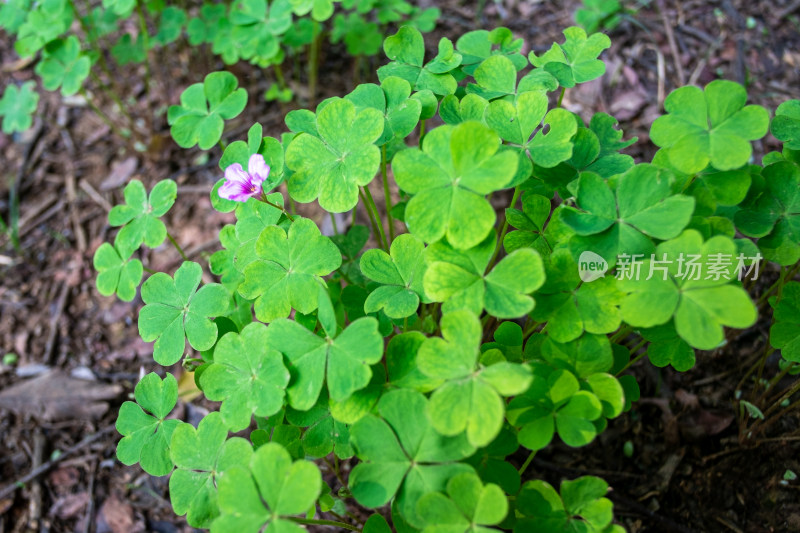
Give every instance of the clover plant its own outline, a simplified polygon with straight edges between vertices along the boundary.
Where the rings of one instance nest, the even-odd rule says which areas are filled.
[[[177,382],[171,373],[146,375],[120,411],[118,459],[158,476],[170,475],[170,502],[191,526],[220,531],[297,531],[309,523],[368,533],[528,531],[618,532],[606,482],[592,476],[563,480],[558,490],[529,468],[536,453],[556,443],[573,448],[589,445],[640,397],[635,377],[625,371],[641,358],[682,371],[705,362],[707,350],[723,350],[738,329],[752,328],[767,303],[775,310],[769,348],[782,351],[781,377],[796,374],[800,353],[800,285],[792,280],[800,259],[798,101],[782,104],[770,126],[785,148],[754,163],[750,143],[768,133],[769,111],[747,103],[746,89],[728,80],[674,90],[666,100],[666,114],[652,124],[651,139],[662,149],[647,163],[619,152],[630,144],[607,113],[581,118],[559,106],[565,90],[603,75],[608,37],[571,27],[545,54],[522,56],[523,43],[503,28],[441,39],[435,56],[427,55],[422,34],[410,25],[383,40],[388,63],[378,69],[379,84],[369,83],[286,116],[287,134],[272,138],[255,123],[244,138],[224,146],[210,203],[228,218],[205,278],[203,265],[187,257],[161,221],[176,198],[175,182],[161,181],[148,194],[143,184],[132,180],[108,221],[121,230],[95,253],[98,291],[131,301],[143,276],[138,326],[157,363],[169,367],[181,361],[208,400],[222,403],[195,427],[170,417],[177,400]],[[189,24],[192,40],[224,43],[224,54],[253,58],[291,25],[292,13],[320,21],[335,12],[331,1],[275,1],[246,0],[225,9],[207,4]],[[208,149],[218,142],[225,120],[241,113],[246,96],[232,75],[218,71],[186,90],[169,114],[176,143]],[[296,213],[295,203],[316,203],[331,215],[356,210],[369,223],[323,232],[318,219]],[[167,237],[185,261],[173,272],[151,272],[139,247],[158,248]],[[763,432],[780,408],[743,399],[741,423],[751,435]],[[374,6],[380,22],[408,15],[404,2],[342,2],[361,13]],[[760,273],[780,269],[777,282],[764,290],[754,283]],[[385,508],[361,524],[349,510]],[[180,17],[165,17],[161,40],[167,41]],[[774,400],[784,405],[800,388],[796,383]],[[20,14],[6,6],[5,25],[19,24]],[[129,2],[107,2],[116,14],[130,11]],[[384,190],[384,206],[372,198],[376,187]],[[743,418],[757,408],[759,419]]]

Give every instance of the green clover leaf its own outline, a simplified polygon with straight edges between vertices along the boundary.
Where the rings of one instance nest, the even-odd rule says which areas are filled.
[[[232,5],[229,16],[231,25],[227,30],[216,35],[213,45],[213,52],[221,55],[228,64],[236,63],[240,59],[248,60],[263,67],[269,65],[272,60],[281,55],[280,38],[292,25],[292,7],[289,1],[269,2],[265,0],[238,0]]]
[[[587,38],[587,33],[580,27],[569,27],[563,31],[565,38],[564,44],[553,43],[549,51],[537,57],[533,51],[529,55],[529,60],[533,66],[542,68],[554,76],[562,87],[569,88],[573,87],[577,84],[595,79],[605,74],[605,65],[601,60],[597,59],[600,53],[611,46],[610,38],[602,33],[596,33]]]
[[[233,252],[233,266],[242,274],[246,267],[258,259],[257,250],[258,238],[265,229],[279,223],[282,213],[280,209],[255,199],[249,199],[246,203],[230,202],[237,204],[235,212],[237,220],[230,245]],[[283,207],[283,198],[281,193],[277,192],[267,196],[267,200],[278,206]]]
[[[577,9],[574,15],[575,21],[586,29],[590,33],[594,33],[600,29],[613,30],[618,26],[622,19],[622,14],[626,12],[618,0],[584,0],[581,8]]]
[[[635,165],[632,157],[618,152],[636,141],[636,137],[627,141],[621,141],[623,132],[615,128],[618,120],[604,113],[594,113],[588,128],[583,127],[583,122],[579,118],[579,126],[572,140],[572,154],[570,158],[549,169],[534,163],[534,176],[551,188],[557,190],[562,197],[572,196],[567,186],[579,177],[580,173],[586,171],[593,172],[605,178],[624,173]]]
[[[230,307],[230,295],[222,285],[214,283],[205,285],[197,291],[202,275],[202,270],[199,264],[186,261],[175,272],[174,279],[164,273],[159,272],[150,277],[142,286],[141,295],[146,305],[140,310],[138,322],[139,334],[145,342],[155,341],[153,358],[162,366],[169,366],[175,363],[183,356],[186,339],[195,350],[202,351],[210,349],[217,340],[217,325],[207,317],[216,317],[225,315]]]
[[[227,6],[220,4],[205,4],[199,9],[200,16],[189,20],[187,26],[187,35],[190,46],[197,46],[204,43],[211,43],[213,42],[221,24],[225,19],[227,11]]]
[[[235,226],[228,224],[223,227],[219,233],[220,242],[224,249],[214,252],[209,259],[209,267],[211,272],[220,277],[221,283],[232,292],[235,292],[243,280],[243,276],[237,269],[234,260],[236,251],[241,244],[236,237]]]
[[[430,392],[438,387],[443,383],[443,379],[427,377],[419,368],[417,358],[418,351],[427,338],[421,333],[416,331],[412,331],[391,337],[386,350],[386,362],[390,383],[395,386],[401,388],[413,389],[425,393]]]
[[[789,282],[783,288],[780,301],[774,297],[770,298],[769,303],[773,307],[775,320],[770,329],[770,343],[772,347],[781,350],[781,355],[786,361],[800,362],[800,283],[794,282]]]
[[[668,323],[663,325],[640,330],[642,337],[651,342],[646,351],[648,358],[653,365],[660,368],[670,365],[681,373],[687,371],[694,367],[696,361],[695,352],[688,343],[679,336],[672,324]]]
[[[651,140],[658,146],[668,149],[669,160],[678,170],[687,174],[694,174],[704,169],[709,163],[719,170],[732,170],[743,166],[751,156],[752,147],[749,141],[760,139],[766,134],[769,126],[769,113],[763,108],[756,105],[745,106],[748,94],[742,86],[734,82],[723,80],[715,80],[708,84],[704,90],[692,86],[682,87],[671,92],[664,102],[665,109],[669,114],[658,118],[653,122],[650,133]]]
[[[344,98],[355,104],[357,111],[369,108],[376,109],[384,115],[384,126],[382,135],[375,143],[380,146],[395,140],[401,140],[408,136],[416,127],[421,115],[422,105],[420,101],[411,97],[411,86],[406,80],[393,76],[383,78],[380,86],[373,84],[362,84]]]
[[[0,5],[0,26],[7,31],[10,35],[16,34],[19,29],[25,21],[30,10],[31,0],[10,0]]]
[[[551,252],[551,246],[544,234],[547,223],[551,213],[551,203],[549,199],[543,196],[534,194],[525,194],[522,198],[522,210],[511,208],[505,209],[505,216],[510,226],[519,230],[507,232],[503,240],[503,245],[506,252],[510,253],[523,248],[532,248],[545,257]]]
[[[448,95],[443,98],[439,107],[439,114],[445,124],[456,125],[468,121],[476,121],[483,122],[486,109],[488,108],[489,104],[488,100],[476,94],[471,93],[464,95],[461,99],[455,95]]]
[[[570,141],[577,131],[578,124],[573,114],[561,108],[547,111],[548,101],[545,91],[529,91],[518,94],[516,97],[492,101],[485,116],[486,123],[505,140],[520,147],[523,152],[528,153],[533,162],[548,169],[570,158],[573,152],[573,146]],[[549,125],[549,131],[544,133],[544,125]]]
[[[348,481],[353,495],[358,503],[368,508],[382,507],[395,496],[395,504],[405,520],[416,526],[422,526],[422,521],[416,512],[417,501],[426,493],[445,489],[449,479],[461,473],[473,471],[471,466],[457,462],[472,454],[475,449],[463,435],[452,437],[441,436],[429,423],[426,414],[428,402],[423,394],[409,389],[396,389],[383,395],[378,404],[379,418],[373,415],[366,416],[351,427],[351,440],[361,462],[352,470]]]
[[[332,400],[341,401],[368,385],[372,376],[371,365],[381,360],[383,353],[383,338],[378,330],[378,321],[371,317],[364,317],[354,321],[336,337],[331,331],[325,338],[316,335],[294,321],[283,319],[273,320],[268,329],[268,343],[277,348],[287,357],[292,378],[287,391],[290,405],[299,410],[309,410],[317,401],[325,381]]]
[[[618,178],[615,192],[607,182],[594,173],[583,172],[578,180],[577,201],[582,211],[571,207],[560,208],[561,219],[577,234],[570,241],[570,248],[576,258],[587,249],[599,255],[611,265],[615,264],[619,254],[646,254],[652,252],[653,245],[649,237],[663,240],[676,237],[688,224],[694,209],[694,198],[682,195],[673,195],[671,191],[670,173],[648,164],[641,164],[634,167]]]
[[[775,137],[784,142],[784,147],[794,150],[800,150],[800,100],[795,99],[783,102],[778,107],[776,111],[775,116],[771,123],[770,130]]]
[[[0,116],[3,116],[2,127],[2,131],[7,134],[11,134],[15,132],[22,132],[30,128],[32,124],[32,115],[36,110],[38,106],[39,96],[35,89],[35,81],[24,82],[20,88],[13,84],[8,84],[0,101]]]
[[[212,533],[247,532],[269,531],[291,533],[300,533],[304,529],[284,517],[304,514],[313,507],[321,491],[322,483],[320,471],[314,463],[303,460],[292,462],[291,455],[280,445],[272,442],[259,447],[251,457],[249,470],[241,467],[232,467],[221,475],[218,484],[218,497],[220,516],[214,520],[210,529]]]
[[[323,22],[331,17],[334,11],[333,0],[290,0],[294,14],[300,17],[311,13],[312,19],[319,22]]]
[[[247,102],[247,91],[243,88],[237,88],[238,82],[235,76],[229,72],[219,71],[208,74],[202,83],[196,83],[184,90],[180,97],[181,105],[172,105],[168,111],[168,122],[171,126],[171,134],[176,143],[183,148],[190,148],[197,144],[203,150],[208,150],[220,140],[224,127],[224,121],[238,116],[243,110]]]
[[[268,347],[266,326],[259,323],[251,323],[243,328],[240,334],[228,333],[221,338],[214,349],[214,360],[200,376],[200,384],[205,395],[210,401],[223,401],[220,410],[223,421],[231,431],[241,431],[249,426],[252,415],[267,417],[275,414],[283,407],[285,390],[290,378],[289,372],[284,366],[281,354],[274,349]]]
[[[191,424],[183,423],[177,426],[172,435],[170,447],[171,460],[176,467],[169,480],[170,499],[175,513],[180,516],[187,515],[187,521],[191,526],[199,528],[208,528],[219,513],[217,502],[217,485],[223,473],[234,466],[248,467],[254,449],[247,440],[236,437],[227,440],[228,431],[219,412],[211,412],[201,420],[196,430]]]
[[[764,185],[758,188],[754,185],[751,195],[741,204],[741,210],[735,214],[734,220],[738,229],[744,234],[751,237],[759,237],[758,247],[767,259],[785,266],[792,265],[800,260],[800,191],[800,167],[788,161],[779,161],[765,167],[762,172]]]
[[[516,509],[525,517],[518,521],[514,529],[514,533],[521,533],[533,528],[544,533],[557,533],[565,531],[577,531],[619,533],[625,529],[610,525],[613,519],[613,503],[604,497],[608,490],[608,484],[600,478],[592,476],[585,476],[574,480],[561,482],[560,494],[547,482],[539,480],[528,481],[524,484],[517,499]]]
[[[360,13],[351,13],[347,15],[337,14],[333,20],[333,27],[331,33],[331,42],[337,43],[343,41],[346,45],[348,54],[352,56],[376,56],[380,50],[383,40],[383,34],[380,27],[377,23],[367,21]]]
[[[426,340],[419,349],[417,361],[420,370],[429,377],[446,380],[432,395],[428,407],[428,416],[432,426],[442,435],[455,436],[465,431],[469,443],[479,448],[488,444],[499,434],[504,418],[505,404],[502,397],[520,394],[526,390],[531,381],[530,370],[524,365],[500,362],[484,368],[478,364],[482,331],[479,319],[470,311],[460,310],[446,313],[440,322],[443,338],[434,337]]]
[[[467,309],[478,315],[484,308],[490,314],[499,318],[516,318],[525,315],[534,308],[534,299],[527,295],[544,284],[544,269],[541,258],[537,252],[529,248],[515,250],[499,261],[489,273],[485,273],[497,240],[492,233],[479,246],[464,252],[453,249],[449,244],[440,241],[430,246],[425,254],[428,267],[423,280],[425,293],[431,300],[444,302],[442,309],[445,313],[459,309]]]
[[[288,233],[278,226],[271,226],[264,229],[256,241],[255,250],[257,258],[244,269],[244,280],[237,290],[246,298],[255,300],[256,317],[264,323],[289,316],[292,307],[305,315],[317,308],[318,285],[323,283],[322,277],[331,273],[341,265],[341,254],[330,239],[322,235],[314,222],[310,219],[296,218],[289,228]]]
[[[187,16],[185,11],[178,7],[174,6],[167,6],[161,13],[158,32],[153,38],[153,43],[164,46],[177,40],[181,35],[183,28],[187,21]]]
[[[84,80],[88,77],[91,65],[91,61],[88,56],[81,54],[80,43],[76,36],[71,35],[65,39],[52,41],[45,46],[42,56],[42,60],[35,67],[36,73],[41,77],[44,88],[50,91],[54,91],[60,88],[63,96],[71,96],[79,91]]]
[[[174,181],[167,179],[159,182],[155,185],[148,196],[142,182],[138,180],[131,180],[123,191],[126,204],[114,206],[107,216],[110,226],[123,226],[118,235],[117,240],[120,247],[133,250],[137,249],[142,243],[151,248],[155,248],[161,245],[166,237],[167,232],[164,223],[158,218],[165,214],[173,205],[177,195],[177,186]]]
[[[331,212],[343,212],[352,209],[358,202],[359,186],[366,186],[374,177],[380,164],[380,151],[374,143],[383,134],[384,116],[379,110],[369,107],[357,111],[354,103],[344,99],[333,99],[317,113],[316,122],[317,136],[307,133],[302,133],[293,139],[286,150],[286,164],[294,172],[288,180],[289,194],[298,202],[310,202],[318,198],[321,208]]]
[[[170,441],[174,431],[181,422],[177,420],[164,420],[177,403],[178,391],[177,381],[172,374],[167,374],[163,381],[154,373],[150,373],[141,379],[135,388],[134,395],[136,402],[125,401],[121,407],[115,428],[123,437],[117,445],[117,458],[124,464],[129,466],[139,462],[143,470],[151,475],[160,476],[169,474],[174,467],[170,457]]]
[[[452,94],[456,91],[457,85],[456,79],[449,73],[461,64],[461,54],[455,52],[451,41],[445,37],[440,40],[437,56],[428,63],[424,65],[425,46],[423,37],[419,30],[410,26],[403,26],[393,35],[386,38],[384,42],[384,50],[391,63],[378,68],[378,76],[381,81],[390,76],[397,76],[409,82],[416,91],[429,90],[438,95]]]
[[[491,31],[483,30],[476,30],[465,33],[456,41],[456,48],[462,57],[461,68],[466,74],[473,75],[475,71],[483,61],[494,55],[501,55],[508,58],[514,66],[516,71],[520,71],[527,66],[527,60],[520,52],[524,43],[522,38],[514,38],[513,34],[508,28],[498,27]]]
[[[47,44],[55,40],[61,35],[68,31],[74,19],[74,12],[71,3],[64,0],[46,0],[35,4],[32,10],[28,11],[26,20],[19,28],[14,47],[20,57],[32,57]]]
[[[615,331],[620,327],[621,317],[618,306],[623,296],[616,287],[616,278],[608,276],[582,284],[578,275],[579,267],[567,249],[558,249],[551,254],[546,263],[546,275],[547,283],[537,292],[537,304],[531,316],[537,321],[546,322],[548,335],[557,342],[566,343],[581,336],[585,331],[596,334],[607,334]]]
[[[504,425],[499,435],[486,447],[480,449],[466,461],[473,466],[482,480],[488,483],[495,483],[508,494],[515,494],[520,490],[521,480],[518,470],[506,460],[507,456],[514,454],[519,448],[516,432],[508,425]]]
[[[130,34],[126,33],[120,37],[118,41],[111,49],[111,54],[120,66],[124,66],[132,63],[135,64],[144,62],[147,56],[147,51],[145,48],[145,42],[141,35],[137,36],[135,42]]]
[[[136,5],[136,0],[102,0],[102,5],[104,8],[112,10],[115,14],[125,19],[129,17]]]
[[[439,492],[428,492],[417,503],[417,513],[425,524],[424,533],[436,533],[443,530],[453,533],[485,533],[490,530],[484,527],[499,524],[505,517],[508,512],[508,502],[504,492],[499,486],[491,483],[483,485],[480,478],[474,473],[464,473],[453,477],[447,482],[447,496]]]
[[[290,407],[286,411],[286,420],[295,427],[304,428],[301,442],[304,454],[309,457],[325,457],[333,451],[339,459],[346,459],[354,456],[354,451],[349,441],[350,437],[348,425],[333,417],[327,393],[323,391],[317,403],[310,409],[303,411],[296,410]]]
[[[104,296],[109,296],[115,293],[122,301],[131,302],[134,298],[143,274],[143,266],[140,260],[131,258],[133,251],[119,245],[119,234],[114,245],[103,243],[96,251],[93,258],[93,266],[98,273],[96,284],[99,292]]]
[[[559,343],[548,335],[539,348],[539,352],[532,359],[544,361],[555,368],[566,369],[580,378],[585,379],[597,373],[610,372],[614,363],[614,356],[612,352],[612,347],[606,335],[587,334],[566,343]],[[530,351],[534,344],[529,340],[525,350],[526,357],[530,357]]]
[[[499,151],[501,141],[494,132],[481,123],[469,121],[455,126],[440,126],[425,136],[422,150],[415,148],[400,151],[394,156],[393,167],[396,181],[402,190],[414,195],[405,209],[405,221],[412,233],[429,243],[436,242],[446,235],[451,245],[459,249],[468,249],[483,241],[493,228],[495,221],[495,212],[483,195],[504,188],[512,179],[517,171],[518,156],[511,151]]]
[[[426,299],[422,285],[426,267],[424,256],[425,245],[416,236],[405,234],[397,237],[391,244],[390,254],[378,249],[370,249],[361,256],[360,267],[366,277],[382,285],[371,292],[364,304],[364,312],[373,313],[381,309],[391,318],[405,318],[416,312],[420,301]]]
[[[623,320],[634,327],[650,327],[664,324],[674,317],[674,325],[679,336],[695,348],[707,350],[717,347],[724,339],[723,326],[742,328],[750,327],[757,319],[757,312],[746,291],[731,283],[737,276],[737,247],[733,240],[724,236],[715,236],[705,242],[697,230],[686,230],[678,237],[660,244],[655,251],[656,264],[649,259],[642,261],[638,277],[633,269],[617,282],[617,287],[626,294],[620,305]]]
[[[534,451],[540,450],[548,445],[557,431],[563,442],[572,448],[586,445],[593,441],[599,431],[594,423],[603,416],[603,406],[599,398],[590,391],[581,390],[580,383],[576,377],[569,369],[554,369],[551,365],[533,362],[533,378],[528,389],[509,403],[507,411],[510,424],[521,428],[518,435],[520,444]]]

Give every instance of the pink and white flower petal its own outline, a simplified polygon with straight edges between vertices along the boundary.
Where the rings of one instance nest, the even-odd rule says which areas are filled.
[[[260,184],[268,177],[270,170],[270,166],[266,164],[265,160],[261,154],[254,154],[250,156],[248,163],[248,171],[254,183]]]
[[[247,183],[250,181],[250,177],[247,172],[244,171],[242,167],[239,163],[233,163],[226,168],[224,176],[227,182],[232,182]]]

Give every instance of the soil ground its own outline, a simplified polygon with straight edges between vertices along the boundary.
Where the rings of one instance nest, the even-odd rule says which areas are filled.
[[[106,217],[128,179],[141,179],[148,187],[167,176],[179,181],[178,201],[168,217],[168,226],[191,258],[203,262],[218,248],[217,231],[233,217],[213,212],[207,195],[217,178],[218,150],[205,157],[197,150],[181,150],[170,139],[164,109],[177,101],[182,90],[222,65],[207,51],[191,51],[186,45],[176,55],[157,54],[148,92],[141,69],[119,69],[114,81],[132,107],[142,130],[152,132],[146,151],[133,150],[79,100],[43,91],[34,127],[26,135],[0,136],[0,216],[8,221],[12,183],[19,193],[21,253],[0,236],[0,350],[18,355],[17,364],[0,366],[0,532],[171,532],[192,530],[170,510],[166,481],[115,461],[116,432],[112,428],[120,404],[131,394],[140,373],[152,371],[151,346],[138,340],[136,322],[141,300],[125,303],[100,296],[94,287],[93,252],[110,235]],[[592,473],[609,481],[617,520],[630,532],[747,532],[800,531],[799,482],[782,482],[785,471],[800,472],[798,418],[786,415],[756,440],[748,441],[733,398],[742,375],[766,343],[768,323],[760,323],[715,352],[699,353],[696,368],[684,374],[639,363],[632,368],[642,388],[642,399],[591,445],[577,450],[555,445],[538,455],[525,475],[558,481]],[[800,97],[800,1],[756,1],[653,0],[609,32],[613,45],[603,56],[609,70],[603,78],[567,92],[563,105],[587,119],[600,110],[618,117],[627,139],[637,135],[640,141],[626,151],[640,161],[649,160],[655,149],[648,141],[649,125],[661,113],[664,96],[677,86],[723,78],[746,84],[751,101],[773,110],[783,100]],[[578,1],[488,1],[481,12],[471,2],[437,2],[444,12],[433,35],[455,38],[472,29],[506,25],[538,52],[547,49],[572,22]],[[272,75],[243,64],[230,67],[251,95],[247,110],[227,127],[226,139],[239,139],[255,120],[263,125],[265,134],[279,136],[284,114],[308,98],[302,56],[288,59],[288,74],[300,102],[284,106],[261,99]],[[336,46],[324,46],[320,74],[320,97],[346,94],[383,60],[381,56],[358,66]],[[33,65],[19,61],[7,37],[0,42],[2,86],[34,78]],[[154,269],[173,271],[181,259],[166,245],[142,258]],[[209,406],[184,396],[176,416],[192,421],[202,417]],[[756,157],[777,147],[774,138],[755,143]],[[774,375],[777,361],[769,361],[764,376]],[[99,92],[95,104],[112,110]],[[526,455],[522,450],[510,460],[521,464]],[[628,441],[634,448],[629,458],[622,451]],[[191,380],[183,379],[183,390],[191,394]],[[430,35],[425,42],[433,50],[436,40]],[[764,272],[764,285],[777,274]],[[319,212],[303,213],[323,222]]]

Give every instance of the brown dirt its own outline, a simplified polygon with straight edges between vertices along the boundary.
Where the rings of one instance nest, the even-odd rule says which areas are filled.
[[[171,141],[164,112],[185,87],[222,65],[212,56],[183,52],[158,57],[149,94],[144,91],[142,69],[122,69],[115,80],[125,96],[133,99],[142,130],[152,132],[147,152],[135,152],[84,106],[65,103],[59,95],[43,92],[35,127],[26,135],[11,137],[0,134],[0,216],[8,221],[10,185],[16,181],[20,197],[22,253],[18,253],[0,236],[0,347],[19,356],[17,367],[0,366],[0,392],[24,386],[33,406],[0,406],[0,491],[52,459],[53,466],[0,499],[0,531],[174,532],[190,530],[183,519],[174,517],[168,500],[166,481],[118,464],[113,453],[118,435],[111,429],[120,403],[129,397],[140,372],[152,370],[151,346],[138,340],[136,323],[140,299],[128,304],[99,296],[94,287],[93,252],[110,234],[105,218],[110,205],[120,202],[123,183],[135,177],[150,185],[168,176],[179,181],[179,197],[167,223],[191,258],[203,263],[217,247],[217,231],[233,217],[212,211],[207,193],[217,177],[218,150],[212,150],[208,164],[198,150],[181,150]],[[631,532],[714,531],[800,531],[798,482],[780,483],[787,468],[800,473],[796,417],[786,416],[753,444],[740,445],[740,421],[734,407],[734,391],[751,355],[763,349],[768,323],[763,323],[717,352],[699,354],[697,367],[683,374],[639,364],[633,369],[640,381],[643,400],[617,421],[593,444],[577,451],[557,445],[536,457],[528,473],[553,482],[592,473],[610,482],[617,520]],[[613,47],[604,54],[609,74],[568,93],[563,104],[587,119],[598,110],[618,116],[627,138],[638,135],[640,141],[627,151],[638,160],[647,160],[655,150],[648,140],[649,125],[660,112],[665,94],[685,82],[704,84],[719,76],[747,84],[751,101],[773,110],[783,100],[800,97],[800,3],[786,0],[758,1],[725,0],[720,2],[661,0],[651,2],[611,33]],[[506,25],[538,51],[546,49],[571,22],[577,1],[532,2],[517,0],[488,3],[480,14],[473,3],[436,2],[445,12],[434,35],[454,38],[470,29]],[[261,99],[271,77],[244,64],[231,68],[251,95],[247,111],[228,125],[228,140],[242,137],[252,121],[261,121],[266,134],[277,136],[283,131],[282,116],[291,108]],[[75,389],[76,407],[92,401],[91,408],[53,409],[40,403],[65,401],[49,399],[28,375],[39,375],[53,369],[63,381],[71,376],[92,378],[91,386]],[[338,47],[323,47],[322,96],[343,95],[359,82],[350,75],[358,71]],[[7,38],[0,43],[3,85],[33,78],[32,65],[18,67]],[[155,269],[175,270],[180,258],[165,245],[142,258]],[[288,62],[288,72],[301,99],[305,94],[302,57]],[[185,420],[202,416],[204,406],[181,402],[178,415]],[[756,157],[778,146],[770,138],[756,144]],[[121,120],[98,92],[96,104]],[[635,446],[631,459],[621,453],[626,440]],[[77,446],[74,452],[59,460],[57,453]],[[369,59],[370,69],[382,63],[383,57]],[[322,222],[319,212],[308,210],[304,213]],[[92,443],[81,440],[104,430]],[[522,462],[526,455],[520,451],[512,460]],[[676,56],[668,41],[674,36]],[[657,8],[662,5],[668,27]]]

